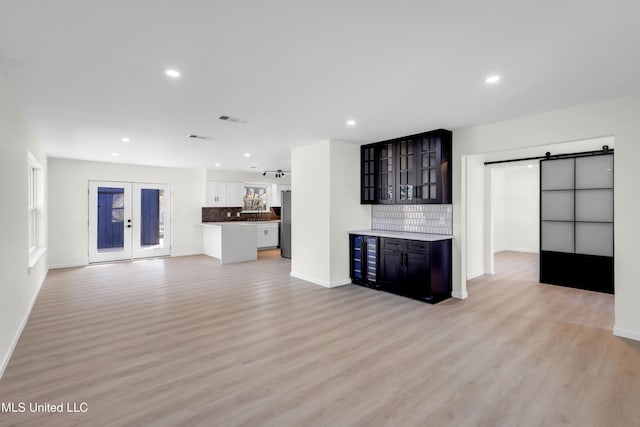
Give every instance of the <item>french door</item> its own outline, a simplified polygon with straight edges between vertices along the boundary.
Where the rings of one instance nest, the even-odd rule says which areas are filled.
[[[89,263],[170,255],[170,192],[169,185],[115,182],[89,181]]]

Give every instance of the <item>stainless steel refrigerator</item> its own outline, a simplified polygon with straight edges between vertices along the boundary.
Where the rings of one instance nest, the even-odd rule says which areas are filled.
[[[291,258],[291,190],[282,191],[281,198],[281,219],[280,236],[281,256],[285,258]]]

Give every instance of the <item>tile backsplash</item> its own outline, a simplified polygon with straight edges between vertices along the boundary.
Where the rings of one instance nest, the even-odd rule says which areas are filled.
[[[241,207],[202,207],[202,222],[228,222],[254,220],[276,220],[281,218],[278,216],[272,207],[269,211],[261,212],[260,214],[252,213],[243,213]]]
[[[431,234],[441,234],[452,235],[452,205],[431,205],[421,204],[419,205],[372,205],[372,229],[376,230],[393,231],[426,233]]]

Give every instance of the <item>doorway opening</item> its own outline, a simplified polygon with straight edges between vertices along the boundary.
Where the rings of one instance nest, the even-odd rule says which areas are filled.
[[[474,215],[467,215],[467,242],[466,279],[470,280],[483,275],[496,273],[495,254],[505,251],[539,256],[540,246],[539,234],[540,214],[539,160],[534,160],[485,166],[484,162],[539,156],[549,152],[553,155],[589,151],[601,150],[604,145],[614,148],[614,136],[585,140],[529,147],[514,150],[491,152],[476,155],[466,156],[466,210]]]
[[[89,181],[89,263],[163,256],[169,256],[171,251],[170,204],[170,185],[101,181]]]

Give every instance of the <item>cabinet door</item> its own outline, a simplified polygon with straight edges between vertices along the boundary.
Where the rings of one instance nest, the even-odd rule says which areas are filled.
[[[381,204],[390,204],[394,203],[395,197],[394,155],[394,143],[385,143],[376,147],[376,161],[377,167],[376,171],[377,179],[375,184],[377,189],[377,202]]]
[[[440,194],[440,167],[441,157],[438,149],[440,146],[440,138],[435,135],[426,135],[418,139],[416,146],[416,157],[417,203],[437,203],[441,199]]]
[[[277,223],[275,228],[268,226],[257,226],[257,248],[263,248],[276,247],[278,243],[277,228]]]
[[[394,144],[396,149],[396,169],[395,204],[409,204],[414,203],[415,191],[415,174],[414,139],[407,139],[399,141]]]
[[[382,281],[387,284],[392,285],[402,286],[405,279],[406,273],[403,256],[404,254],[405,242],[401,240],[397,239],[381,238],[380,241],[381,242],[380,271]]]
[[[243,207],[243,184],[235,182],[227,182],[226,185],[226,196],[225,207]]]
[[[375,154],[376,150],[374,146],[363,146],[361,149],[361,204],[374,204],[376,201],[376,186],[375,182],[376,178],[376,156]]]
[[[412,292],[417,293],[423,296],[430,296],[430,260],[428,251],[425,253],[407,252],[405,256],[405,264],[407,272],[405,284]]]
[[[207,206],[212,207],[223,207],[226,200],[226,182],[207,181],[207,198],[206,202]]]

